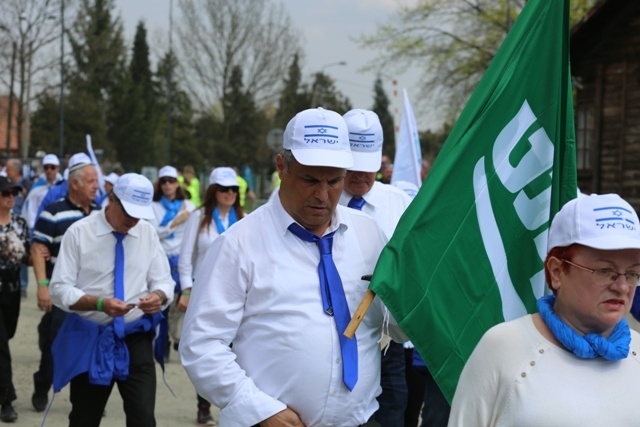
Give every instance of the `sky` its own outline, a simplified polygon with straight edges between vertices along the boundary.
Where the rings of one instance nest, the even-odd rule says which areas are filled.
[[[396,12],[398,0],[325,0],[321,1],[299,0],[280,0],[288,11],[294,23],[303,36],[301,43],[305,56],[302,65],[303,75],[306,81],[311,81],[311,75],[321,70],[334,79],[339,90],[349,98],[354,108],[370,109],[373,104],[373,86],[376,76],[375,72],[361,72],[360,69],[376,58],[376,51],[361,49],[353,39],[362,35],[369,35],[375,33],[377,25],[387,23]],[[116,8],[122,19],[125,29],[127,44],[131,46],[136,26],[139,20],[143,20],[147,28],[150,44],[156,39],[167,40],[169,21],[170,0],[116,0]],[[419,73],[416,69],[400,74],[391,75],[383,70],[382,78],[385,89],[391,103],[390,110],[396,122],[400,121],[402,101],[402,89],[406,88],[410,101],[418,95],[417,84]],[[179,18],[178,0],[173,0],[173,14],[174,24]],[[422,130],[428,126],[428,121],[417,116],[418,127]],[[404,0],[402,4],[412,4],[417,0]],[[347,65],[335,65],[344,61]],[[415,102],[411,101],[416,110]]]

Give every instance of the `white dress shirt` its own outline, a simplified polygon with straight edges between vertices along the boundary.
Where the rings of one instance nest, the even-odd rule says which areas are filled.
[[[219,236],[218,230],[214,221],[207,227],[198,232],[204,209],[200,208],[192,212],[185,225],[178,265],[181,286],[183,290],[191,288],[194,278],[198,271],[199,266],[203,264],[206,252],[209,247],[215,238]],[[194,250],[196,251],[195,257]]]
[[[105,211],[101,210],[97,213],[76,222],[65,232],[50,284],[51,301],[58,307],[67,312],[71,312],[70,306],[74,305],[84,295],[109,298],[114,297],[114,275],[116,238],[111,234],[114,230],[105,218]],[[171,303],[175,284],[171,277],[167,258],[161,246],[156,232],[152,225],[141,219],[136,226],[130,229],[123,241],[125,262],[124,279],[125,302],[135,304],[142,298],[154,290],[162,290],[168,298],[166,306]],[[101,311],[76,311],[78,315],[101,324],[110,324],[114,319]],[[134,321],[145,315],[140,309],[134,309],[125,315],[125,323]]]
[[[358,381],[351,393],[343,383],[341,352],[335,320],[323,312],[318,274],[319,252],[316,244],[303,241],[286,229],[294,220],[283,208],[279,198],[275,198],[232,227],[213,242],[197,275],[185,319],[180,349],[183,365],[199,394],[221,408],[220,425],[246,427],[255,424],[289,407],[299,415],[305,426],[356,426],[365,423],[378,408],[375,397],[380,393],[380,352],[378,343],[386,310],[379,299],[375,299],[357,331],[359,372]],[[350,311],[354,313],[369,284],[360,277],[372,273],[386,240],[380,229],[370,217],[354,210],[338,206],[326,234],[336,230],[333,242],[333,258],[342,280]]]
[[[152,207],[154,211],[155,217],[149,220],[156,230],[160,239],[163,249],[168,256],[181,254],[180,250],[186,222],[181,223],[174,228],[168,226],[172,223],[162,226],[160,224],[165,215],[166,210],[159,201],[157,202],[152,202]],[[183,200],[183,207],[189,212],[193,212],[196,208],[190,200]]]
[[[361,211],[371,216],[378,224],[382,229],[387,239],[390,239],[402,215],[411,202],[411,198],[403,191],[394,186],[375,181],[371,189],[363,197],[365,201]],[[344,190],[340,198],[339,205],[347,206],[353,196]]]

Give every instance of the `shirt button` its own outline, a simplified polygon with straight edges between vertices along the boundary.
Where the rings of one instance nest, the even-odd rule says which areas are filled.
[[[336,360],[336,364],[340,364],[340,360],[338,357]]]
[[[336,396],[336,391],[332,391],[331,394],[331,396]]]

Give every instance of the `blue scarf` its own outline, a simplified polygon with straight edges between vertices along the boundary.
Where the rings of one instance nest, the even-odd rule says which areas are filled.
[[[607,360],[614,361],[620,360],[626,358],[629,352],[631,336],[627,321],[623,318],[615,327],[612,333],[608,339],[598,334],[592,333],[581,336],[560,319],[556,314],[553,309],[556,298],[553,294],[538,299],[537,304],[540,315],[555,337],[570,351],[579,358],[588,359],[592,359],[600,356]]]
[[[212,217],[217,227],[218,233],[221,234],[228,228],[225,228],[220,218],[218,207],[215,207],[212,213]],[[229,213],[229,227],[238,221],[235,209],[232,207]]]
[[[166,226],[176,217],[179,212],[182,205],[182,200],[175,199],[174,201],[170,201],[167,197],[163,195],[160,200],[162,206],[165,210],[165,214],[159,226]],[[166,238],[169,239],[174,238],[174,233],[172,233]]]

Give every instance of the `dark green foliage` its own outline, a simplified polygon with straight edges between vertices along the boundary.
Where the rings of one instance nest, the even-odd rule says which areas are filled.
[[[384,90],[381,78],[379,77],[375,80],[374,87],[374,103],[372,109],[379,117],[383,131],[383,153],[393,158],[395,151],[395,132],[394,119],[389,110],[390,102],[388,97]]]

